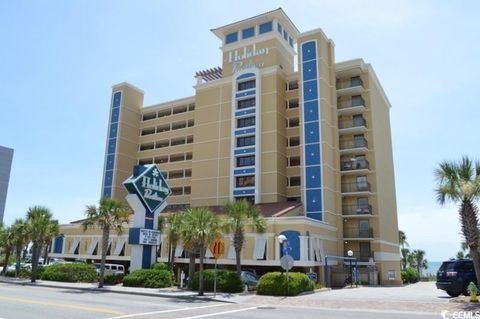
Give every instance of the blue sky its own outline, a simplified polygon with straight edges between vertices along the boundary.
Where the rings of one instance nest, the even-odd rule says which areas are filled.
[[[309,1],[179,1],[165,3],[154,1],[0,1],[0,145],[15,148],[14,160],[4,220],[7,224],[20,217],[33,205],[46,205],[62,223],[82,218],[86,205],[96,203],[100,193],[111,86],[124,80],[145,90],[145,105],[192,95],[195,71],[221,65],[220,42],[209,30],[216,27],[281,7],[302,32],[321,27],[335,43],[337,61],[361,57],[373,66],[392,104],[391,117],[399,222],[400,228],[406,231],[411,247],[425,249],[429,260],[441,260],[454,256],[460,244],[460,228],[455,206],[440,207],[435,203],[433,171],[440,160],[460,158],[463,154],[480,159],[477,128],[480,117],[480,106],[476,97],[480,91],[480,82],[477,78],[480,70],[480,2],[470,1]]]

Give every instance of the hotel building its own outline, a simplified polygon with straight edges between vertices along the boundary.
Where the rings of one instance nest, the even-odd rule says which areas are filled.
[[[207,206],[218,212],[228,200],[245,199],[258,207],[267,221],[268,229],[263,235],[248,231],[242,255],[242,265],[249,269],[278,270],[282,253],[277,238],[281,233],[288,237],[297,271],[316,271],[323,282],[325,256],[332,256],[327,263],[340,270],[343,266],[342,258],[351,249],[358,261],[362,280],[383,284],[400,284],[400,262],[393,162],[389,115],[390,104],[371,65],[360,59],[336,62],[333,42],[319,29],[301,33],[281,8],[211,30],[220,41],[222,66],[195,72],[195,95],[147,106],[143,104],[144,91],[128,83],[113,85],[108,127],[102,195],[124,200],[127,193],[122,184],[132,173],[133,165],[157,163],[172,190],[165,212],[174,212],[190,207]],[[99,259],[99,231],[80,232],[81,224],[75,223],[63,226],[53,246],[53,256]],[[129,248],[126,234],[113,237],[109,250],[108,260],[129,261]],[[225,255],[218,260],[220,265],[235,265],[231,236],[225,235]],[[189,263],[181,244],[175,247],[176,264]],[[162,245],[159,260],[166,260],[168,245]],[[340,280],[332,270],[332,282]]]

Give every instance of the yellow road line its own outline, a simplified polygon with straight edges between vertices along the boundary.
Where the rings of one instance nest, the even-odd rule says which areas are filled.
[[[71,304],[66,304],[49,302],[29,299],[20,298],[16,298],[0,296],[0,300],[10,301],[14,302],[31,304],[35,304],[39,305],[56,307],[60,308],[64,308],[82,310],[90,312],[95,312],[112,314],[119,315],[124,315],[127,313],[109,309],[101,308],[89,307]]]

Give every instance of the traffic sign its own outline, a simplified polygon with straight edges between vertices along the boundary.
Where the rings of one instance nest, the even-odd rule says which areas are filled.
[[[212,253],[214,258],[217,259],[218,259],[219,256],[224,253],[224,244],[220,239],[216,239],[210,244],[209,248]]]
[[[294,259],[289,255],[285,255],[281,257],[280,262],[281,266],[283,269],[288,271],[289,270],[293,267],[294,263]]]

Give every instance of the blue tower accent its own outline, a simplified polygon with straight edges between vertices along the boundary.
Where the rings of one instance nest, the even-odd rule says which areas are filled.
[[[301,44],[301,76],[303,100],[303,120],[304,124],[303,129],[304,142],[303,147],[304,169],[304,185],[305,213],[307,217],[319,220],[323,220],[323,203],[321,165],[322,161],[321,142],[320,109],[320,103],[318,73],[317,41],[309,41]]]
[[[113,179],[113,172],[115,165],[115,154],[117,146],[118,128],[119,122],[120,108],[122,96],[122,91],[112,93],[112,102],[110,116],[108,135],[106,155],[106,160],[104,174],[104,178],[102,192],[102,197],[111,197],[112,193]]]

